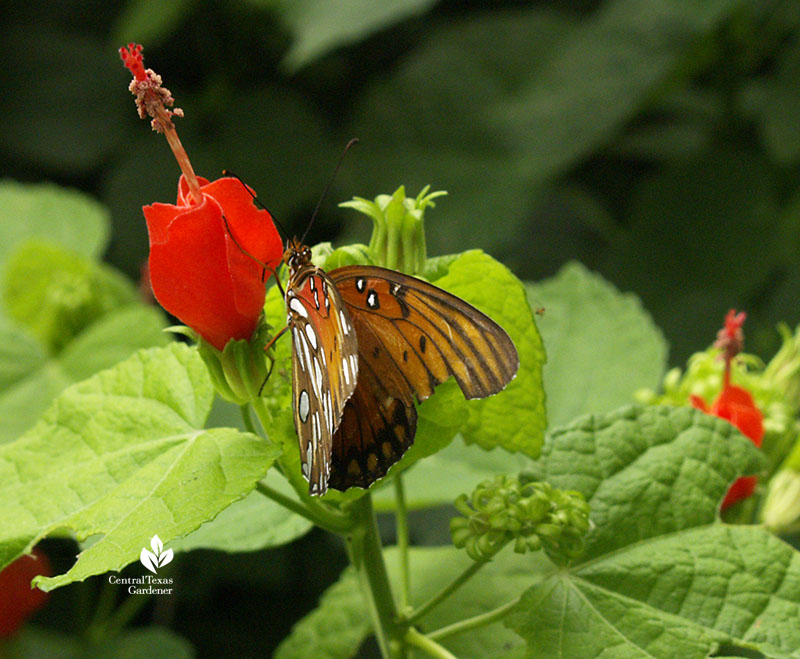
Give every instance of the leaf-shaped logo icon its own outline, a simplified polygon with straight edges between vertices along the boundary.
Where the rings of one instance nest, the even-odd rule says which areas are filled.
[[[171,562],[173,558],[173,550],[168,548],[165,552],[160,555],[158,562],[158,566],[161,567]]]
[[[158,559],[156,555],[149,551],[145,548],[143,548],[140,554],[140,561],[147,569],[156,574],[157,572]]]
[[[143,548],[140,554],[140,562],[149,570],[155,574],[157,573],[157,568],[166,565],[172,561],[174,557],[172,548],[164,551],[163,543],[157,534],[151,538],[150,545],[153,550],[152,552],[145,548]]]

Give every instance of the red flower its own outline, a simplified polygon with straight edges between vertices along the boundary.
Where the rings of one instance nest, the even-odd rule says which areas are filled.
[[[179,182],[177,205],[158,203],[143,207],[148,228],[150,244],[149,269],[153,293],[163,307],[201,335],[206,341],[221,350],[230,339],[249,339],[255,328],[265,300],[264,269],[259,261],[274,269],[282,258],[282,243],[269,213],[256,207],[248,190],[235,178],[224,178],[211,182],[198,176],[203,201],[198,204],[193,202],[186,179],[182,175]]]
[[[722,391],[709,409],[705,401],[700,396],[690,395],[690,402],[696,408],[728,421],[736,427],[758,447],[761,447],[764,431],[762,414],[748,391],[730,383],[730,372],[732,359],[741,351],[743,343],[742,325],[745,319],[745,313],[736,314],[734,310],[729,310],[725,320],[725,327],[719,332],[715,346],[722,350],[725,361],[725,369]],[[721,506],[722,510],[739,501],[751,496],[755,489],[758,477],[752,476],[738,478],[730,488]]]
[[[7,638],[17,631],[24,621],[44,605],[49,595],[42,591],[31,587],[31,580],[36,576],[41,574],[50,575],[51,571],[48,559],[41,551],[34,549],[31,556],[23,555],[0,572],[0,638]]]

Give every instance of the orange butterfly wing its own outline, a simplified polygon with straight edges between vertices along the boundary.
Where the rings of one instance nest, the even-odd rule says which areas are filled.
[[[357,338],[348,313],[334,285],[322,270],[309,265],[301,268],[291,277],[286,290],[287,321],[292,333],[292,393],[295,427],[298,435],[303,473],[308,481],[310,494],[323,495],[327,489],[331,463],[332,439],[335,430],[340,424],[345,404],[355,389],[358,376]]]
[[[501,391],[516,374],[520,362],[513,342],[504,330],[487,316],[459,298],[431,284],[399,272],[373,266],[348,266],[331,271],[329,275],[349,313],[358,338],[359,378],[355,390],[345,406],[341,424],[334,434],[330,486],[342,490],[354,485],[365,487],[384,474],[403,454],[412,443],[416,428],[415,396],[420,402],[431,395],[436,386],[453,374],[466,398],[482,398]]]

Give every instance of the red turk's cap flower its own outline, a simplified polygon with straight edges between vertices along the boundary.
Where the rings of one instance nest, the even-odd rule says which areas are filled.
[[[763,416],[748,391],[730,383],[730,373],[732,360],[743,348],[744,337],[742,327],[746,316],[743,312],[736,314],[735,310],[730,310],[725,319],[725,326],[719,331],[714,345],[722,350],[725,361],[725,371],[722,390],[710,408],[701,397],[694,395],[689,396],[692,406],[705,412],[727,420],[736,427],[759,448],[764,435]],[[754,492],[757,481],[755,475],[738,478],[731,487],[722,503],[722,510],[737,502],[750,496]]]
[[[224,178],[211,182],[198,176],[203,202],[194,205],[186,179],[182,175],[179,182],[177,205],[158,203],[143,207],[148,228],[150,244],[149,269],[153,293],[163,307],[197,332],[214,347],[221,350],[230,339],[249,339],[255,328],[265,300],[264,270],[259,261],[271,268],[277,267],[282,257],[282,243],[269,213],[256,207],[248,190],[235,178]]]
[[[31,582],[34,577],[41,574],[49,576],[51,571],[46,555],[37,549],[33,549],[32,555],[23,555],[0,572],[0,639],[9,637],[20,628],[26,619],[43,606],[49,597],[47,593],[35,588],[31,589]]]

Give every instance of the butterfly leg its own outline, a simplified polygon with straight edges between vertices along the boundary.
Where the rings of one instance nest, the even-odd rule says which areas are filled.
[[[279,338],[288,330],[288,326],[283,328],[275,335],[272,338],[264,348],[265,352],[268,352],[272,347],[278,338]],[[258,392],[258,396],[260,397],[263,391],[264,387],[269,379],[273,370],[275,362],[273,358],[267,374],[260,386]]]

